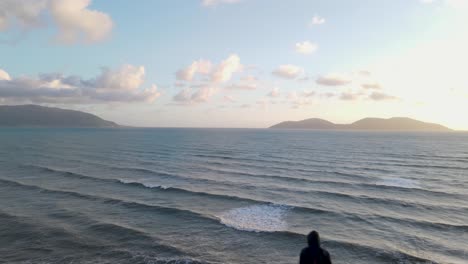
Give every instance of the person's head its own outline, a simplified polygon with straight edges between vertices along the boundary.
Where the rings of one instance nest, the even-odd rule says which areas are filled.
[[[312,247],[316,248],[320,247],[320,239],[319,234],[318,232],[314,230],[315,231],[310,232],[307,237],[307,241],[309,246]]]

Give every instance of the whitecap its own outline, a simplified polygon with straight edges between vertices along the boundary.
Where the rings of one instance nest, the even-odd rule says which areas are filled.
[[[290,207],[278,205],[254,205],[245,207],[237,208],[225,212],[219,216],[221,223],[227,226],[240,230],[258,232],[264,232],[287,231],[287,223],[285,219]]]
[[[155,188],[168,189],[172,187],[164,185],[149,183],[141,182],[133,180],[119,179],[119,183],[120,182],[124,184],[139,184],[145,187],[150,188]]]
[[[377,181],[377,185],[381,185],[394,187],[409,188],[420,188],[420,185],[418,180],[402,178],[384,178],[378,182]]]

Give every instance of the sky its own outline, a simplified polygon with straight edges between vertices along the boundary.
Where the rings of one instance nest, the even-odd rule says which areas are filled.
[[[165,1],[143,0],[0,0],[0,104],[37,104],[86,111],[125,125],[175,127],[266,127],[282,121],[321,118],[338,123],[349,123],[365,117],[408,117],[442,124],[454,129],[468,130],[468,0],[169,0]]]

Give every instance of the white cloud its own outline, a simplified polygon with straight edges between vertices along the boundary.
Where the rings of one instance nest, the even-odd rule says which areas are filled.
[[[5,80],[11,80],[11,78],[9,74],[5,71],[1,69],[0,70],[0,81]]]
[[[243,71],[243,66],[240,62],[240,57],[236,54],[231,54],[230,56],[214,67],[211,61],[202,59],[192,62],[192,64],[187,67],[176,72],[176,79],[180,81],[185,81],[189,82],[193,81],[197,74],[208,75],[212,83],[220,83],[230,81],[234,73]]]
[[[370,83],[365,83],[361,84],[361,87],[365,89],[380,89],[382,88],[380,84],[376,82],[372,82]]]
[[[365,77],[369,77],[373,74],[369,71],[367,70],[361,70],[356,73],[358,74]]]
[[[194,102],[204,102],[208,101],[210,97],[211,97],[215,94],[217,89],[215,87],[208,85],[199,89],[194,93],[192,94],[191,99]]]
[[[38,26],[42,24],[41,13],[48,8],[49,0],[2,0],[0,3],[0,30],[6,30],[15,23],[24,28],[33,28]]]
[[[313,53],[318,49],[318,45],[309,41],[303,41],[305,42],[300,42],[295,44],[295,51],[299,53],[309,55]]]
[[[189,102],[191,98],[191,88],[186,88],[182,90],[173,97],[173,100],[177,102],[181,102],[186,103],[184,102]]]
[[[176,74],[177,80],[187,82],[190,84],[190,88],[183,89],[173,97],[173,100],[179,103],[188,104],[198,103],[207,101],[216,94],[219,89],[220,84],[230,81],[235,73],[243,71],[244,67],[240,62],[240,57],[236,54],[232,54],[216,66],[215,67],[211,61],[201,59],[193,62],[191,65],[184,69],[179,70]],[[227,88],[249,90],[256,89],[257,85],[249,79],[241,79],[241,82],[227,86]],[[201,74],[207,76],[201,83],[197,79],[197,83],[193,83],[197,74]]]
[[[240,62],[240,58],[237,54],[233,54],[223,61],[217,66],[212,74],[211,79],[212,82],[217,83],[225,82],[229,81],[234,73],[242,71],[243,67],[241,63]]]
[[[309,25],[312,26],[317,25],[321,25],[325,23],[326,22],[325,18],[321,17],[317,15],[315,15],[312,19]]]
[[[349,101],[351,101],[358,100],[362,94],[360,93],[347,92],[343,92],[340,96],[339,98],[342,100]]]
[[[301,75],[305,71],[300,67],[294,65],[288,64],[286,65],[281,65],[276,69],[272,72],[272,74],[282,78],[289,79],[295,79]]]
[[[256,83],[244,83],[240,82],[242,83],[234,83],[226,87],[227,89],[242,90],[254,90],[258,87]]]
[[[45,24],[44,17],[51,16],[53,21],[58,29],[58,33],[56,37],[59,42],[68,44],[72,43],[81,42],[91,43],[103,40],[110,34],[114,23],[108,14],[94,10],[87,9],[91,3],[91,0],[0,0],[0,30],[9,30],[16,22],[20,27],[31,29]]]
[[[306,97],[312,97],[316,95],[317,94],[313,91],[303,91],[301,94],[301,96]]]
[[[186,88],[182,90],[172,98],[174,101],[182,104],[187,105],[198,103],[207,102],[212,96],[216,94],[217,90],[217,88],[213,86],[209,85],[204,85],[200,87],[195,89],[193,88]]]
[[[279,88],[276,87],[272,89],[267,95],[268,97],[272,97],[275,98],[280,96],[281,95],[281,91],[280,93]]]
[[[397,97],[389,95],[384,93],[378,92],[374,92],[369,95],[369,99],[371,99],[377,101],[390,100],[394,100],[398,99]]]
[[[240,2],[242,0],[202,0],[202,5],[205,6],[215,6],[219,4],[232,4]]]
[[[287,100],[288,98],[289,102],[293,108],[298,108],[302,106],[309,105],[313,103],[312,98],[311,100],[310,96],[303,96],[305,95],[303,92],[299,94],[299,93],[295,91],[291,91],[287,96]]]
[[[136,89],[141,86],[144,81],[145,73],[145,69],[143,66],[123,65],[120,68],[116,69],[103,68],[101,75],[97,77],[96,82],[96,86],[102,89],[127,90],[132,90]]]
[[[210,61],[201,59],[196,61],[195,61],[189,66],[185,68],[178,71],[177,70],[176,76],[177,80],[186,81],[192,81],[195,75],[195,74],[199,73],[201,74],[205,74],[205,75],[210,73],[212,68],[212,64]]]
[[[226,86],[227,89],[246,90],[253,90],[257,89],[259,85],[259,81],[258,80],[255,76],[249,75],[247,76],[243,76],[238,82],[230,84],[231,85]]]
[[[112,29],[113,23],[109,15],[95,10],[90,10],[86,8],[91,4],[91,0],[51,0],[51,11],[59,29],[58,41],[65,43],[73,43],[80,40],[81,38],[86,42],[96,42],[104,39],[108,36]]]
[[[325,76],[320,76],[316,81],[317,84],[328,86],[341,86],[349,84],[352,82],[351,78],[345,74],[341,74],[331,73],[333,74],[323,75]]]
[[[229,95],[225,95],[223,99],[224,99],[224,101],[232,103],[235,103],[236,101],[234,97]]]
[[[0,99],[15,102],[59,103],[88,104],[107,102],[152,102],[161,95],[156,85],[146,89],[141,88],[144,81],[144,74],[145,70],[143,66],[124,65],[116,70],[103,68],[101,74],[93,79],[84,79],[78,76],[65,76],[61,74],[43,74],[36,77],[22,77],[6,79],[0,82]]]

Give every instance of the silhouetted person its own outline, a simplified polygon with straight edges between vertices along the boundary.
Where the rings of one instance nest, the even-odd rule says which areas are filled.
[[[327,250],[323,249],[320,245],[320,239],[319,235],[317,231],[311,231],[307,237],[308,247],[304,248],[301,253],[300,258],[300,264],[332,264],[331,260],[330,255]]]

